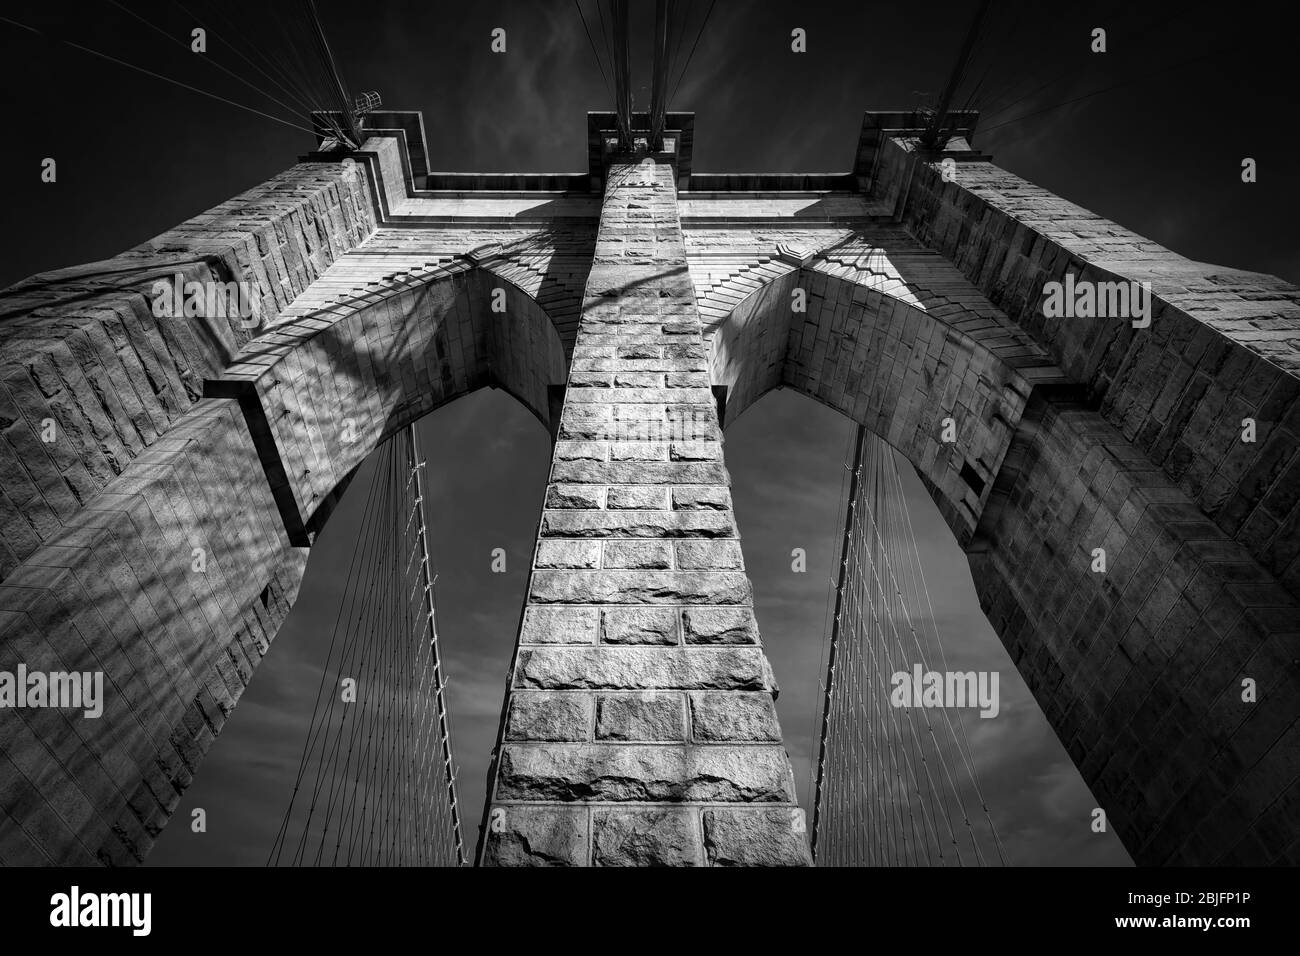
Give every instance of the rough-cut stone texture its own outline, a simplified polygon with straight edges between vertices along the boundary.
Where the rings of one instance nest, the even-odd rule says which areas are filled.
[[[703,537],[714,538],[733,538],[737,535],[734,519],[730,513],[703,512],[631,511],[624,512],[547,510],[542,517],[542,536],[575,538],[582,537],[675,538]]]
[[[701,742],[733,740],[778,741],[782,738],[772,696],[765,694],[723,694],[697,692],[689,694],[692,734],[695,740]]]
[[[788,757],[780,746],[663,746],[646,744],[627,746],[618,743],[526,745],[511,743],[504,746],[498,768],[496,795],[498,801],[523,800],[650,802],[690,803],[725,802],[794,804],[794,786]]]
[[[497,865],[806,864],[806,835],[792,797],[731,502],[712,386],[725,386],[728,423],[773,387],[792,387],[880,433],[911,462],[970,560],[982,606],[1122,839],[1140,863],[1300,863],[1295,797],[1300,778],[1295,648],[1300,631],[1300,291],[1272,277],[1191,262],[1006,172],[954,140],[955,182],[915,153],[914,132],[889,129],[889,114],[869,114],[855,177],[864,193],[681,192],[668,166],[615,165],[602,194],[411,193],[394,137],[371,137],[358,164],[307,162],[115,259],[38,276],[0,293],[0,668],[103,666],[112,688],[103,719],[75,726],[46,710],[0,722],[0,822],[0,863],[138,863],[167,819],[292,604],[310,543],[352,470],[391,431],[484,384],[506,388],[557,435],[492,793],[479,859]],[[1155,313],[1147,330],[1122,321],[1043,317],[1043,284],[1065,277],[1151,281]],[[148,304],[153,281],[180,271],[185,280],[250,282],[263,327],[254,334],[229,321],[156,320]],[[633,743],[625,734],[663,734],[660,711],[626,712],[644,690],[678,702],[685,741]],[[1089,571],[1091,548],[1108,549],[1107,574]],[[1241,677],[1258,680],[1258,703],[1240,702]],[[191,548],[206,548],[208,573],[189,572]],[[597,700],[608,704],[608,739],[597,735]],[[1239,440],[1244,417],[1257,420],[1257,441]],[[958,441],[940,439],[942,418],[954,418]],[[810,252],[795,266],[776,244]],[[46,418],[57,423],[56,442],[39,439]],[[609,808],[639,793],[654,805]],[[806,312],[789,308],[794,290],[806,292]],[[567,373],[562,412],[551,406]]]
[[[795,808],[777,810],[751,809],[710,808],[703,812],[705,850],[710,866],[800,866],[806,863],[806,827],[803,811]]]
[[[514,687],[543,689],[590,689],[609,688],[639,690],[670,689],[774,690],[776,685],[766,658],[759,647],[727,648],[605,647],[595,648],[559,647],[540,647],[521,649],[515,671]]]
[[[677,541],[674,546],[678,570],[707,570],[728,569],[743,570],[744,564],[740,546],[738,541],[723,540],[702,542],[698,541]]]
[[[601,546],[599,542],[591,541],[541,541],[538,545],[534,567],[550,569],[592,569],[600,566],[601,556]]]
[[[784,835],[796,805],[792,774],[774,722],[753,701],[761,696],[770,705],[777,688],[753,623],[752,590],[741,557],[693,292],[685,274],[673,169],[653,162],[612,167],[555,449],[509,700],[513,714],[521,698],[533,709],[544,697],[597,699],[593,735],[586,743],[556,743],[555,719],[540,719],[532,739],[512,732],[500,743],[489,781],[491,812],[547,804],[581,805],[590,816],[592,843],[578,848],[590,865],[704,865],[704,806],[721,802],[777,804],[782,812],[750,820],[751,830],[774,829],[766,841],[783,848],[789,861],[809,862],[807,845],[787,845]],[[688,691],[712,691],[693,742],[688,743]],[[486,833],[483,863],[510,863],[494,850],[501,836]],[[581,647],[559,644],[588,644],[588,612],[599,613],[599,643]],[[585,613],[579,629],[552,615],[558,609]],[[611,810],[600,804],[630,801],[653,806]]]
[[[511,701],[507,727],[507,740],[584,741],[590,737],[592,720],[592,697],[585,694],[515,694]]]
[[[546,225],[498,226],[516,245],[479,266],[437,267],[484,237],[484,229],[375,230],[391,210],[379,200],[374,166],[310,161],[112,260],[34,277],[0,294],[0,666],[106,671],[105,713],[99,720],[70,723],[54,710],[11,712],[0,731],[0,863],[134,864],[145,858],[294,602],[310,542],[350,471],[379,441],[429,409],[489,383],[506,387],[548,422],[548,388],[564,379],[563,336],[537,302],[558,278],[575,279],[580,299],[592,234],[573,274],[562,269],[563,233],[581,232],[580,219],[549,233],[533,262],[518,239],[548,232]],[[154,282],[180,272],[184,281],[247,281],[254,292],[258,336],[231,319],[156,318],[151,309]],[[497,286],[506,290],[508,312],[492,320],[487,298]],[[56,425],[56,441],[39,440],[46,418]],[[598,614],[591,610],[585,640],[596,641]],[[206,555],[206,571],[192,571],[195,547]]]
[[[758,631],[752,610],[743,608],[692,608],[683,611],[683,622],[685,641],[690,644],[758,644]]]
[[[909,459],[968,555],[982,605],[1126,846],[1140,864],[1294,862],[1300,825],[1279,830],[1300,780],[1292,658],[1300,617],[1300,290],[1273,278],[1189,261],[998,168],[955,141],[958,175],[945,178],[937,160],[917,162],[915,133],[890,131],[867,114],[875,154],[858,171],[886,223],[744,223],[751,196],[683,200],[685,207],[709,210],[685,232],[716,384],[726,385],[729,423],[773,386],[794,387],[878,432]],[[1137,330],[1125,319],[1046,320],[1041,310],[1045,284],[1069,273],[1084,281],[1150,281],[1155,299],[1151,326]],[[813,253],[801,267],[778,260],[771,248],[779,240]],[[1253,705],[1239,700],[1244,675],[1275,688]],[[1104,577],[1089,569],[1093,547],[1105,547],[1112,563]],[[796,288],[807,294],[807,312],[795,313],[787,305]],[[950,415],[959,440],[942,443],[938,426]],[[1257,441],[1240,440],[1245,417],[1257,420]]]
[[[1239,543],[1230,540],[1158,470],[1132,466],[1140,454],[1094,412],[1078,404],[1043,402],[1030,407],[1034,428],[1002,492],[991,502],[981,528],[998,546],[972,554],[971,563],[982,606],[1071,754],[1136,858],[1168,863],[1200,864],[1274,854],[1260,838],[1270,811],[1285,792],[1296,752],[1288,735],[1300,689],[1294,670],[1300,608]],[[1091,573],[1092,547],[1106,548],[1106,574]],[[1257,680],[1258,702],[1242,702],[1242,677]]]
[[[520,638],[520,644],[590,644],[595,643],[601,612],[596,608],[560,607],[547,607],[533,606],[526,608]]]
[[[362,166],[327,163],[304,163],[110,260],[43,273],[4,290],[0,339],[0,580],[75,517],[76,513],[181,420],[203,394],[204,380],[223,371],[234,354],[375,229],[368,177]],[[246,282],[254,311],[247,329],[239,318],[157,317],[152,309],[156,281],[172,282],[178,272],[186,283]],[[46,419],[58,426],[54,443],[40,440]]]
[[[679,644],[679,624],[680,612],[675,608],[617,608],[605,608],[601,613],[601,642],[612,644]]]
[[[607,569],[632,569],[659,570],[671,568],[673,551],[668,542],[652,541],[621,541],[615,540],[604,543],[603,567]]]
[[[641,742],[657,742],[680,741],[685,739],[683,698],[680,694],[619,694],[599,696],[597,706],[596,740],[619,740]]]
[[[34,670],[105,671],[104,711],[100,719],[68,721],[58,709],[5,710],[0,721],[0,806],[15,825],[5,826],[0,855],[10,865],[47,863],[129,865],[142,861],[235,705],[291,607],[306,560],[305,552],[290,547],[238,407],[230,401],[200,402],[50,540],[0,584],[0,670],[12,673],[20,663]],[[194,548],[206,553],[206,571],[192,571]]]
[[[1300,432],[1300,291],[1276,278],[1192,262],[979,159],[960,162],[955,182],[944,182],[935,166],[924,161],[896,212],[918,240],[948,257],[969,281],[1056,362],[1073,391],[1035,390],[992,489],[968,550],[981,604],[1125,845],[1140,864],[1294,863],[1300,823],[1277,829],[1300,777],[1294,653],[1300,622],[1300,495],[1296,465]],[[1072,273],[1078,280],[1151,282],[1153,318],[1146,329],[1115,318],[1052,320],[1043,315],[1044,284]],[[876,186],[901,182],[913,143],[897,137],[887,141]],[[1091,572],[1091,551],[1105,547],[1109,564],[1104,575]],[[1242,702],[1241,679],[1257,680],[1258,701]],[[1241,441],[1242,418],[1256,418],[1257,441]]]
[[[732,506],[727,488],[694,487],[674,488],[672,492],[672,506],[674,510],[730,510]]]
[[[752,605],[752,589],[746,574],[712,571],[687,574],[657,571],[606,571],[583,573],[539,569],[531,577],[529,598],[539,603],[705,605]]]
[[[552,470],[552,479],[557,481],[608,484],[632,481],[655,481],[685,483],[715,483],[729,479],[725,471],[719,463],[667,463],[659,461],[638,463],[606,462],[593,463],[588,460],[572,461],[555,460]]]
[[[342,302],[280,322],[272,334],[255,340],[204,391],[209,397],[236,398],[250,412],[255,430],[269,429],[266,452],[275,456],[267,468],[288,522],[309,528],[332,494],[377,443],[437,407],[487,384],[507,389],[544,422],[550,423],[549,387],[564,380],[564,350],[559,335],[538,303],[485,266],[460,259],[445,265],[420,265],[374,282]],[[550,488],[547,496],[562,508],[590,508],[591,486],[572,487],[572,502],[565,488]],[[503,292],[505,312],[494,312],[490,305],[498,291]]]
[[[698,819],[687,809],[655,809],[601,810],[594,813],[593,866],[703,866]]]
[[[491,824],[486,838],[483,864],[498,866],[582,866],[588,863],[588,821],[586,813],[568,809],[533,806],[504,808]]]
[[[612,486],[608,491],[607,506],[610,509],[639,510],[665,510],[668,490],[662,487],[628,486]]]
[[[1165,474],[1226,534],[1240,543],[1292,594],[1300,594],[1300,496],[1296,492],[1300,454],[1300,290],[1273,276],[1193,262],[987,162],[962,162],[957,182],[947,184],[934,166],[921,162],[902,215],[917,237],[952,260],[965,276],[1053,356],[1070,380],[1083,385],[1105,419]],[[1082,280],[1151,282],[1154,318],[1146,330],[1106,318],[1048,319],[1043,313],[1044,284],[1069,272]],[[898,139],[882,155],[883,177],[896,177],[910,160],[910,143]],[[1258,441],[1246,444],[1238,440],[1244,416],[1258,420]]]

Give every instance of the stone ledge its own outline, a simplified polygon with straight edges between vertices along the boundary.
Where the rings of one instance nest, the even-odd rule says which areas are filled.
[[[721,540],[699,541],[680,540],[674,543],[678,570],[744,570],[744,563],[739,541],[733,540]]]
[[[541,537],[586,538],[610,537],[625,538],[734,538],[738,537],[733,516],[730,512],[704,511],[671,512],[661,511],[628,511],[612,512],[575,509],[571,511],[550,510],[544,511],[540,531]]]
[[[776,692],[777,686],[770,665],[761,649],[754,647],[699,648],[621,647],[612,646],[588,647],[543,645],[522,649],[519,654],[513,681],[513,687],[540,689],[716,690],[744,690]]]
[[[538,570],[530,577],[529,602],[551,604],[716,605],[747,606],[752,604],[752,586],[744,572],[717,571],[672,572],[668,571],[572,571]]]
[[[616,485],[641,483],[723,485],[729,484],[729,477],[719,462],[610,462],[585,460],[557,460],[552,467],[551,480],[555,482]]]
[[[677,746],[626,746],[587,744],[530,747],[511,744],[502,749],[496,795],[502,799],[617,802],[624,801],[793,802],[793,781],[786,752],[780,747],[736,747],[714,746],[687,749]]]

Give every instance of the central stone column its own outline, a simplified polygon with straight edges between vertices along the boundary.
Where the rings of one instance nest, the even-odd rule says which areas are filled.
[[[488,865],[807,865],[810,861],[804,822],[773,704],[778,689],[760,643],[732,508],[704,346],[682,240],[673,167],[650,160],[614,164],[609,170],[595,255],[586,291],[499,742],[490,777],[481,863]]]

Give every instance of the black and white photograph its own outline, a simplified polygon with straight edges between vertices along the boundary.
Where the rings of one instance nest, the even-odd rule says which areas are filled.
[[[442,924],[470,919],[469,897],[518,897],[556,918],[583,892],[632,902],[679,893],[694,916],[744,907],[929,922],[970,941],[960,913],[1004,914],[998,938],[1207,939],[1224,948],[1284,928],[1286,870],[1300,863],[1300,146],[1292,15],[1281,5],[1113,2],[738,0],[7,0],[0,8],[0,99],[16,137],[4,150],[0,280],[0,919],[16,933],[182,944],[217,927],[193,901],[241,895],[294,915],[293,942],[342,940],[345,907],[393,896]],[[502,875],[488,869],[744,868],[748,875]],[[513,920],[501,899],[473,923]],[[849,882],[808,870],[858,869]]]

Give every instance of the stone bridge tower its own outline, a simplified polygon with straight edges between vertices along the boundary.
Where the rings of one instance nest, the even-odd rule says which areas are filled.
[[[107,702],[98,721],[51,709],[0,711],[0,862],[129,864],[143,860],[293,604],[310,544],[359,462],[393,431],[484,384],[509,390],[552,431],[553,459],[478,850],[483,864],[801,864],[809,859],[729,497],[720,428],[773,387],[793,387],[879,433],[912,462],[970,561],[983,608],[1135,860],[1147,864],[1298,862],[1300,580],[1300,290],[1271,277],[1192,262],[1003,171],[971,146],[975,115],[958,113],[945,151],[923,153],[911,113],[866,113],[851,173],[710,176],[692,171],[693,114],[670,114],[664,154],[613,155],[613,115],[590,114],[588,170],[571,176],[431,173],[419,113],[375,113],[361,150],[315,152],[278,177],[110,260],[33,276],[0,295],[0,670],[103,670]],[[1081,281],[1149,281],[1154,303],[1149,327],[1113,318],[1047,319],[1041,307],[1045,284],[1071,274]],[[233,319],[158,316],[155,289],[179,282],[247,282],[259,327]],[[941,440],[944,419],[954,420],[957,442]]]

